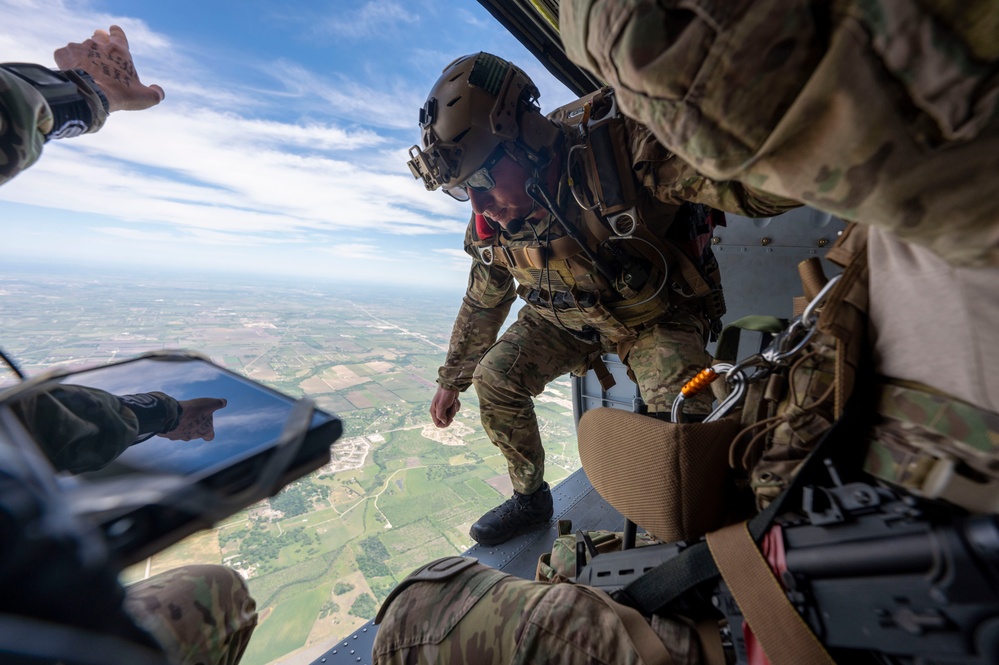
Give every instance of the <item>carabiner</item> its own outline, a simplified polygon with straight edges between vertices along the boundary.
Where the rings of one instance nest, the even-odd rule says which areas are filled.
[[[703,369],[692,379],[685,384],[681,390],[680,394],[675,398],[671,408],[671,421],[675,423],[679,423],[683,422],[683,417],[682,406],[685,400],[689,396],[693,396],[699,393],[722,374],[726,373],[732,369],[732,365],[727,363],[720,363],[713,366]]]
[[[723,400],[718,405],[705,419],[703,422],[713,422],[719,420],[727,415],[737,406],[741,403],[746,394],[748,381],[746,376],[740,369],[732,368],[726,375],[725,379],[732,387],[730,394]]]

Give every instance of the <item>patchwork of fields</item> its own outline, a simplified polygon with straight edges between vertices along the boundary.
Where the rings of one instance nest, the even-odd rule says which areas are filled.
[[[243,661],[245,665],[311,662],[311,657],[364,623],[399,580],[427,560],[464,551],[472,544],[467,529],[481,514],[511,495],[504,459],[481,431],[474,392],[465,393],[456,425],[442,431],[432,427],[427,412],[461,295],[389,294],[342,288],[328,290],[266,285],[232,287],[150,281],[148,285],[106,277],[83,278],[0,273],[0,317],[11,324],[3,346],[29,373],[57,364],[102,363],[159,348],[195,348],[226,367],[292,395],[309,394],[319,407],[343,417],[346,434],[334,447],[332,463],[286,488],[282,493],[125,571],[125,581],[137,580],[183,563],[227,563],[245,573],[262,619]],[[556,483],[578,467],[567,377],[555,383],[536,403],[548,455],[547,480]]]

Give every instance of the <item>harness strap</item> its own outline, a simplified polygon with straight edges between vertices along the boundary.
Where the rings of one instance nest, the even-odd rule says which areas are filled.
[[[705,665],[727,665],[724,648],[721,639],[721,633],[718,622],[713,619],[704,619],[694,623],[700,642],[702,655]]]
[[[492,243],[478,243],[478,247],[488,248],[492,253],[492,261],[497,264],[508,268],[531,269],[544,269],[549,262],[568,259],[583,253],[582,249],[574,239],[568,236],[560,237],[553,241],[546,247],[537,246],[517,247],[509,247],[499,243],[499,236],[495,235]]]
[[[722,576],[747,622],[773,665],[834,665],[834,661],[789,601],[777,579],[756,545],[745,521],[708,534],[706,538],[713,558]]]
[[[675,265],[679,268],[684,280],[691,288],[695,297],[705,297],[712,293],[712,288],[708,283],[698,265],[690,258],[688,254],[671,243],[658,241],[646,228],[642,227],[636,230],[635,236],[650,242],[656,241],[657,245],[665,250],[668,258],[672,258]]]
[[[597,354],[590,362],[590,368],[594,371],[603,390],[608,391],[616,384],[616,380],[607,368],[601,356]]]
[[[525,267],[537,269],[543,269],[549,261],[567,259],[584,252],[576,240],[569,236],[563,236],[552,241],[545,247],[521,247],[509,249],[517,267]]]

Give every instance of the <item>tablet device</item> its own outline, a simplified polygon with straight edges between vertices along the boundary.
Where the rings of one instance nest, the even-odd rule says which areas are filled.
[[[277,492],[287,484],[330,462],[330,447],[342,433],[342,423],[336,416],[311,407],[310,401],[292,397],[219,366],[202,357],[181,352],[154,353],[135,359],[60,376],[57,380],[61,386],[80,386],[122,396],[162,392],[181,402],[202,398],[224,399],[224,405],[213,412],[210,440],[201,437],[188,441],[174,440],[158,435],[133,443],[103,468],[74,475],[63,472],[59,480],[76,514],[96,522],[106,535],[113,558],[121,568],[136,563],[188,535]]]

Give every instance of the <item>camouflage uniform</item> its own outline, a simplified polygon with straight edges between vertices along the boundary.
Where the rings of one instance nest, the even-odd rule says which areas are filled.
[[[630,328],[598,316],[584,306],[552,307],[547,294],[569,289],[551,260],[530,273],[530,280],[517,285],[512,269],[495,261],[487,266],[476,249],[487,239],[473,217],[466,234],[465,250],[473,257],[469,285],[453,329],[446,361],[439,371],[438,385],[446,389],[463,391],[473,383],[478,394],[483,428],[506,457],[514,489],[523,495],[536,491],[543,482],[544,454],[532,399],[553,379],[569,371],[584,372],[600,353],[617,352],[628,364],[651,411],[668,411],[681,387],[711,360],[704,350],[708,329],[699,300],[670,294],[670,308],[664,307],[644,323]],[[739,184],[717,182],[704,178],[663,148],[648,131],[629,121],[630,150],[637,179],[643,190],[638,196],[638,214],[652,233],[668,244],[689,231],[672,224],[685,201],[694,202],[750,216],[774,215],[799,205],[795,202],[765,194]],[[512,250],[536,250],[543,245],[551,247],[567,237],[563,227],[550,215],[515,232],[486,229],[501,234],[502,247]],[[582,216],[580,208],[568,190],[567,177],[564,173],[556,197],[571,222]],[[527,301],[514,324],[497,340],[498,332],[518,292]],[[702,397],[690,401],[687,413],[708,413],[711,399]],[[580,339],[578,332],[588,325],[600,335],[592,342]],[[612,291],[594,289],[603,303],[622,297]],[[576,285],[585,292],[585,279],[600,280],[575,273]],[[531,302],[528,296],[531,289],[545,293],[541,301]],[[709,248],[702,258],[713,263]]]
[[[46,135],[53,127],[53,116],[45,100],[30,84],[0,68],[0,186],[5,183],[35,162],[41,154]],[[77,85],[90,107],[93,119],[89,132],[95,132],[102,127],[108,115],[96,94],[87,85]],[[75,80],[75,74],[69,72],[68,77]]]
[[[158,641],[177,663],[191,664],[234,665],[239,662],[257,623],[256,605],[242,576],[227,567],[212,565],[189,565],[173,569],[126,587],[125,609],[137,623]]]
[[[373,649],[373,664],[474,664],[587,665],[647,665],[635,645],[634,632],[617,613],[607,611],[606,597],[583,585],[549,584],[523,580],[476,563],[443,582],[415,582],[388,605],[392,608],[381,621]],[[654,616],[650,626],[665,648],[674,665],[689,665],[700,661],[700,650],[694,630],[688,623]],[[624,609],[626,616],[642,621],[637,611]]]
[[[805,0],[723,3],[695,2],[697,14],[644,0],[566,0],[560,4],[562,35],[569,57],[614,85],[624,112],[648,124],[664,144],[709,176],[736,179],[775,194],[793,197],[822,210],[869,226],[870,332],[875,372],[891,379],[881,391],[879,437],[887,447],[876,445],[868,465],[889,477],[923,477],[942,454],[963,460],[966,447],[952,428],[931,447],[917,431],[928,425],[912,407],[914,396],[891,387],[898,382],[918,386],[929,398],[943,392],[951,407],[935,407],[931,413],[977,413],[972,422],[993,424],[970,428],[987,438],[996,436],[995,415],[999,410],[999,297],[999,197],[995,197],[999,157],[999,4],[986,0],[844,0],[822,4]]]
[[[851,220],[884,228],[903,240],[927,247],[954,265],[995,266],[999,257],[999,197],[992,195],[999,162],[999,6],[990,0],[779,0],[716,2],[693,0],[678,7],[651,0],[565,0],[560,3],[561,34],[568,56],[615,88],[624,113],[648,125],[663,143],[708,177],[741,181]]]
[[[931,463],[963,463],[991,479],[995,477],[995,452],[999,443],[999,305],[995,286],[999,283],[999,197],[995,196],[999,159],[999,40],[999,5],[989,0],[845,0],[824,3],[802,0],[667,3],[650,0],[561,0],[560,31],[570,58],[614,86],[624,112],[650,125],[664,145],[710,178],[738,181],[871,226],[869,240],[871,345],[877,372],[894,378],[878,388],[878,420],[870,437],[881,445],[868,460],[869,470],[909,488],[922,488]],[[510,607],[441,618],[430,601],[461,590],[460,582],[443,584],[421,583],[394,600],[407,610],[388,613],[374,645],[376,662],[459,662],[471,647],[490,645],[513,629],[516,652],[509,648],[491,662],[510,662],[522,652],[567,663],[571,640],[615,616],[601,610],[579,629],[574,612],[540,635],[527,627],[528,604],[537,591],[526,581]],[[684,636],[662,636],[679,663],[696,662],[700,656],[683,654]],[[997,496],[975,483],[968,493]],[[618,662],[615,654],[606,660],[580,658],[581,662]]]
[[[0,613],[30,617],[90,630],[102,636],[118,636],[140,650],[152,647],[151,634],[172,664],[233,665],[239,661],[257,621],[255,605],[240,575],[223,566],[188,566],[172,570],[129,587],[125,594],[109,568],[101,566],[97,569],[82,567],[76,543],[65,541],[65,534],[56,533],[37,541],[23,541],[15,528],[0,541]],[[115,455],[133,442],[137,433],[144,431],[143,420],[118,397],[95,389],[66,386],[23,403],[20,415],[44,435],[46,451],[69,466],[79,463],[70,452],[86,449],[86,464],[106,464],[108,455]],[[53,119],[47,103],[31,86],[0,68],[0,185],[37,161]],[[177,416],[176,401],[160,393],[149,407],[162,410],[151,418],[165,424]],[[98,97],[84,85],[80,87],[95,117],[90,131],[98,130],[107,116]],[[11,500],[22,494],[21,481],[0,470],[5,496]],[[45,549],[35,553],[36,542],[44,544]],[[50,437],[66,437],[63,442]]]

